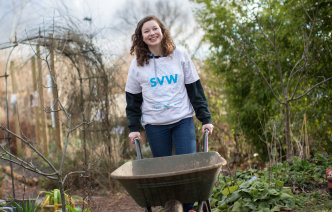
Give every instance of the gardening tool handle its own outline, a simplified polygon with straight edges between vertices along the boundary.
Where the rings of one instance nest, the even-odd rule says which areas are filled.
[[[203,140],[203,152],[208,152],[208,139],[209,129],[205,129],[204,131]]]
[[[142,159],[142,155],[140,146],[140,142],[137,136],[135,139],[134,137],[135,148],[136,146],[137,159],[140,160]]]

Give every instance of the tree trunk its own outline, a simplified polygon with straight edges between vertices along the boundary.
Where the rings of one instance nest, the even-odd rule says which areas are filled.
[[[290,110],[289,101],[286,100],[285,103],[285,131],[286,149],[286,158],[289,163],[292,159],[293,153],[291,142],[290,135]]]
[[[304,128],[305,132],[304,133],[305,149],[305,157],[306,159],[310,159],[310,145],[308,136],[307,127],[307,123],[306,112],[304,115]]]
[[[59,111],[59,104],[57,101],[59,100],[58,91],[59,88],[56,81],[55,64],[55,51],[53,43],[52,44],[50,48],[50,68],[52,80],[53,103],[54,105],[53,111],[55,120],[55,138],[56,146],[57,146],[56,150],[60,152],[62,149],[60,122],[60,115],[58,111]],[[53,33],[52,35],[51,33],[50,36],[53,40],[54,36]]]
[[[60,178],[58,184],[59,182],[59,187],[61,198],[61,202],[62,212],[66,212],[66,201],[65,197],[64,190],[62,182],[61,177],[58,178]]]
[[[38,99],[36,94],[38,94],[37,89],[37,79],[36,68],[35,57],[33,57],[31,58],[32,70],[32,74],[33,88],[33,92],[32,92],[34,96],[33,101],[31,106],[33,107],[35,122],[34,121],[35,125],[36,141],[38,150],[42,151],[41,145],[42,137],[41,139],[40,124],[40,111],[38,107]]]
[[[14,119],[15,132],[17,135],[21,135],[18,113],[18,99],[17,84],[14,69],[14,61],[11,61],[10,64],[10,72],[12,84],[12,92],[11,99],[13,119]],[[22,145],[18,140],[17,138],[13,139],[12,140],[12,146],[9,148],[13,148],[13,153],[17,155],[21,155],[23,154],[22,149]],[[15,99],[13,100],[14,97]]]
[[[49,154],[49,150],[48,148],[49,142],[48,131],[46,115],[46,112],[44,112],[44,103],[43,84],[42,64],[40,49],[40,42],[39,40],[36,49],[37,69],[37,88],[38,92],[39,100],[38,108],[41,120],[41,133],[42,137],[41,144],[41,148],[46,156],[50,155]]]

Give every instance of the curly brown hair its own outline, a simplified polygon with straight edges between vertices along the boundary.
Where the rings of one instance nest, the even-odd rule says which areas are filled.
[[[153,16],[146,16],[138,22],[137,26],[134,33],[131,38],[132,40],[132,45],[130,51],[130,55],[136,54],[136,58],[137,60],[138,66],[144,66],[144,63],[149,65],[149,57],[151,53],[147,45],[143,40],[142,32],[142,28],[144,24],[145,23],[152,20],[156,21],[161,29],[162,35],[163,33],[163,38],[161,42],[163,56],[170,56],[173,52],[175,48],[175,45],[170,35],[169,31],[165,26],[157,17]]]

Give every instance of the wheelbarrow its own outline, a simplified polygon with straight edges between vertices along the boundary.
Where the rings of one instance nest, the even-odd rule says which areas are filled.
[[[220,171],[221,167],[227,163],[225,159],[220,156],[218,152],[208,152],[208,130],[204,134],[204,152],[200,152],[191,154],[177,155],[162,157],[142,159],[139,140],[135,138],[135,143],[138,160],[131,161],[124,164],[111,173],[111,178],[118,180],[139,206],[146,208],[146,212],[152,212],[151,207],[158,206],[164,206],[171,201],[176,200],[174,204],[177,202],[185,203],[198,202],[198,212],[210,212],[211,210],[209,202],[209,198]]]

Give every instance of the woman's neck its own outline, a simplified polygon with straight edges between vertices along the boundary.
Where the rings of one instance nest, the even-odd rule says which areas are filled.
[[[150,45],[149,49],[152,54],[156,56],[162,56],[163,55],[161,46],[153,46],[151,47]]]

